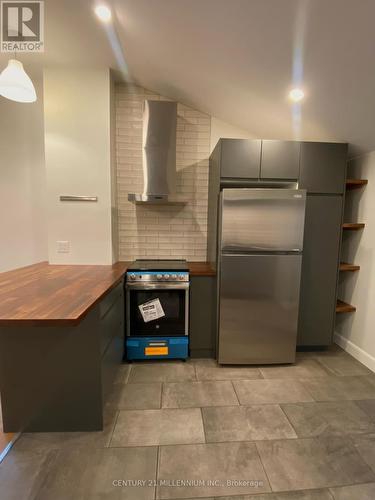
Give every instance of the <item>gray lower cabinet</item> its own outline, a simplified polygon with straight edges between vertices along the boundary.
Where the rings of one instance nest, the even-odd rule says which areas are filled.
[[[216,350],[216,276],[191,276],[190,304],[190,353],[191,357],[214,357]]]
[[[326,143],[304,142],[301,145],[300,171],[299,186],[301,189],[305,189],[310,193],[343,194],[345,190],[347,153],[347,144],[341,143]]]
[[[299,176],[300,150],[300,142],[294,141],[262,140],[261,171],[260,177],[263,179],[274,179],[297,180]]]
[[[3,418],[3,428],[5,432],[40,432],[99,431],[103,429],[103,414],[104,406],[123,354],[123,292],[121,283],[104,297],[77,325],[62,324],[47,326],[0,326],[0,388]]]
[[[122,361],[124,350],[124,285],[122,280],[99,304],[100,310],[100,320],[99,324],[100,328],[101,344],[101,368],[102,392],[103,402],[105,403],[111,393],[113,384],[117,373],[118,373],[118,368]]]
[[[307,198],[303,257],[300,302],[298,334],[297,345],[302,346],[326,346],[332,343],[335,316],[339,253],[341,237],[341,233],[343,202],[343,197],[334,195],[309,195]]]
[[[221,177],[228,178],[248,178],[259,179],[260,170],[261,140],[233,139],[221,139],[221,156],[220,160],[221,170]]]

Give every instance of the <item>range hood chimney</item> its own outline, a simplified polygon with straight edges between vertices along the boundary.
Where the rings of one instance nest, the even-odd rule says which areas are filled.
[[[182,198],[176,195],[176,137],[177,115],[177,102],[146,100],[143,117],[143,172],[144,184],[143,193],[132,193],[128,194],[128,200],[137,203],[187,203]]]

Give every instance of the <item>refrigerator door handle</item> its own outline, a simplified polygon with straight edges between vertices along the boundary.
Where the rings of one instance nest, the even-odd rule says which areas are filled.
[[[266,249],[256,250],[251,249],[247,250],[242,250],[237,251],[233,250],[223,250],[220,255],[225,256],[245,256],[262,254],[281,255],[286,255],[290,254],[294,255],[298,255],[303,253],[302,249],[275,250]]]

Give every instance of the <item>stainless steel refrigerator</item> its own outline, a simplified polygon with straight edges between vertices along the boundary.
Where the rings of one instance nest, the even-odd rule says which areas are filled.
[[[220,281],[219,304],[218,362],[222,364],[248,364],[291,363],[295,361],[301,269],[303,246],[306,194],[305,190],[287,189],[259,189],[236,188],[223,190],[220,195],[218,252]]]

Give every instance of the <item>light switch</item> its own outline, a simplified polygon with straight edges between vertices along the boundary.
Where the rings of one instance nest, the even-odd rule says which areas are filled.
[[[57,241],[57,252],[60,253],[69,253],[70,251],[70,242],[68,241]]]

